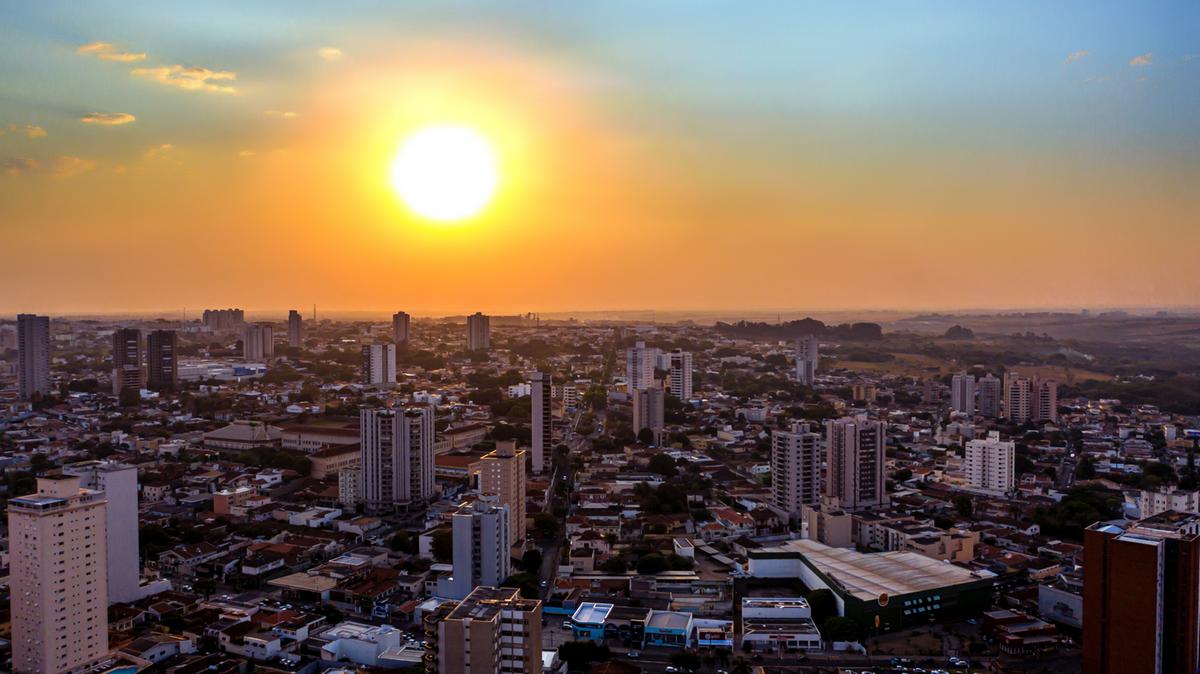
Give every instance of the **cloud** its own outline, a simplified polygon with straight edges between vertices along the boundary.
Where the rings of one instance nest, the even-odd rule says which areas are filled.
[[[291,111],[269,110],[264,110],[264,115],[270,117],[274,117],[288,119],[293,119],[297,117],[298,113]]]
[[[1065,64],[1070,64],[1074,62],[1082,59],[1090,55],[1090,52],[1085,50],[1079,50],[1067,55],[1063,62]]]
[[[137,118],[133,115],[128,113],[105,113],[93,112],[85,115],[79,120],[85,123],[104,125],[109,126],[122,125],[134,122]]]
[[[76,49],[76,54],[94,56],[100,60],[127,63],[145,60],[147,56],[145,52],[139,53],[122,51],[115,44],[104,42],[94,42],[89,44],[83,45]]]
[[[60,156],[48,167],[47,171],[52,177],[61,178],[66,178],[75,176],[92,170],[95,166],[95,162],[90,160],[72,156]]]
[[[0,167],[5,175],[14,176],[36,172],[40,168],[40,163],[35,159],[23,157],[7,157],[0,163]]]
[[[132,75],[153,80],[163,84],[191,91],[203,91],[223,93],[237,93],[236,87],[226,83],[236,79],[236,73],[231,71],[215,71],[207,68],[194,66],[177,65],[135,68],[130,71]]]
[[[152,147],[144,153],[143,157],[148,160],[163,156],[175,149],[171,143],[165,143]]]
[[[1129,61],[1129,66],[1147,66],[1152,64],[1153,60],[1153,53],[1147,53],[1142,55],[1135,57]]]
[[[317,50],[317,54],[324,60],[330,62],[338,61],[343,59],[345,55],[339,48],[333,47],[323,47]]]
[[[254,155],[258,154],[255,151],[247,149],[242,149],[244,150],[239,151],[238,156],[243,158],[256,156]]]
[[[0,136],[6,133],[20,134],[32,139],[45,137],[47,134],[44,128],[34,124],[25,124],[21,125],[15,124],[10,124],[5,128],[0,126]]]

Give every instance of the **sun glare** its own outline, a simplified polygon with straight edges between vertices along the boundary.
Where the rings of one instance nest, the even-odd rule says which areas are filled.
[[[391,167],[391,185],[398,195],[413,212],[428,219],[445,222],[462,220],[478,214],[490,201],[496,189],[499,178],[497,157],[492,145],[481,133],[471,127],[452,125],[437,125],[419,129],[405,139]]]

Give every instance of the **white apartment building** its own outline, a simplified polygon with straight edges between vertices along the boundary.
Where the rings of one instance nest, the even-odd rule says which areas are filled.
[[[430,406],[414,405],[396,409],[365,409],[360,411],[360,491],[362,499],[371,511],[383,511],[406,505],[426,502],[432,498],[434,490],[434,408]]]
[[[550,373],[534,372],[531,376],[530,384],[532,427],[531,446],[531,458],[532,472],[539,475],[543,472],[546,453],[552,450],[553,417],[552,412],[552,381]]]
[[[1163,491],[1140,490],[1137,500],[1140,518],[1145,519],[1169,510],[1185,513],[1200,513],[1200,491],[1187,491],[1171,487]]]
[[[971,488],[995,494],[1004,494],[1013,491],[1015,484],[1015,444],[1011,441],[1001,441],[999,432],[991,431],[986,439],[971,440],[966,445],[966,457],[964,466],[968,484]]]
[[[951,386],[951,407],[954,412],[969,415],[973,415],[975,411],[975,403],[976,381],[974,376],[966,373],[961,373],[953,375]]]
[[[1002,415],[1003,392],[1003,384],[1001,380],[989,373],[978,381],[977,388],[978,395],[977,406],[979,415],[988,418],[998,418]]]
[[[669,355],[670,394],[681,400],[688,401],[693,395],[693,375],[692,354],[675,348]]]
[[[259,324],[246,324],[243,329],[243,359],[250,362],[260,362],[273,359],[274,345],[273,329],[270,325]]]
[[[38,478],[37,494],[9,499],[8,512],[13,664],[14,671],[24,674],[59,674],[76,671],[108,657],[108,617],[106,533],[106,502],[102,493],[80,488],[80,477],[64,475]]]
[[[509,525],[510,517],[507,507],[480,500],[471,505],[464,505],[452,516],[453,556],[451,576],[438,578],[437,595],[448,599],[464,599],[478,585],[499,586],[511,573],[511,562]]]
[[[807,335],[796,340],[795,348],[796,374],[797,381],[802,385],[810,386],[814,384],[819,362],[819,339],[814,335]]]
[[[1004,382],[1004,417],[1016,424],[1023,424],[1029,422],[1032,418],[1033,381],[1029,377],[1024,377],[1015,372],[1005,373]]]
[[[106,512],[106,553],[108,598],[109,603],[129,603],[141,599],[144,595],[139,591],[141,566],[139,552],[138,507],[138,473],[136,467],[109,461],[86,461],[65,466],[64,473],[80,477],[80,485],[84,488],[102,492],[107,503]]]
[[[396,344],[374,344],[362,346],[362,355],[360,383],[365,385],[386,386],[394,384],[396,380]]]
[[[815,506],[819,504],[820,494],[822,439],[820,434],[812,431],[808,423],[795,422],[789,431],[774,431],[772,436],[771,476],[772,484],[772,500],[775,506],[788,513],[794,521],[798,521],[804,505]]]
[[[647,347],[643,341],[639,341],[626,350],[626,374],[628,390],[632,394],[635,390],[647,388],[654,385],[654,379],[655,369],[661,350],[657,348]]]

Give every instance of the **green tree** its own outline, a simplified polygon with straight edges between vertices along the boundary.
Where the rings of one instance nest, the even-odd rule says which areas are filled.
[[[641,428],[636,435],[639,443],[646,446],[651,446],[655,444],[655,433],[649,428]]]
[[[527,572],[535,575],[540,574],[541,567],[543,562],[543,555],[536,547],[525,551],[522,557],[522,568]]]
[[[702,665],[702,661],[699,655],[689,649],[670,654],[669,661],[670,663],[686,672],[693,673],[698,671]]]
[[[973,501],[967,494],[958,494],[953,497],[952,502],[958,515],[965,518],[971,517],[973,513]]]
[[[566,662],[570,671],[586,671],[591,662],[604,662],[611,659],[611,653],[607,647],[588,640],[586,641],[572,641],[563,643],[559,648],[559,657]]]
[[[649,470],[665,477],[674,477],[678,472],[676,462],[671,456],[663,453],[659,453],[651,457],[648,466]]]
[[[836,615],[837,609],[836,599],[830,590],[822,588],[809,592],[806,597],[811,609],[813,622],[819,625],[824,623],[826,618]]]
[[[551,513],[541,512],[534,516],[534,526],[541,537],[547,539],[553,536],[556,532],[558,528],[558,521]]]
[[[618,575],[626,573],[628,569],[628,565],[622,557],[616,556],[612,556],[605,560],[601,565],[601,569],[604,573]]]
[[[668,568],[667,561],[659,553],[650,553],[639,558],[636,565],[637,573],[644,575],[651,575],[660,573]]]
[[[450,563],[453,559],[453,536],[452,531],[448,528],[443,528],[435,531],[432,535],[432,551],[436,560],[443,563]]]

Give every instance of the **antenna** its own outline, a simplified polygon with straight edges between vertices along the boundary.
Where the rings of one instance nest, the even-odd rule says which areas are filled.
[[[317,321],[317,316],[316,305],[314,302],[312,312],[312,319],[314,323]]]

